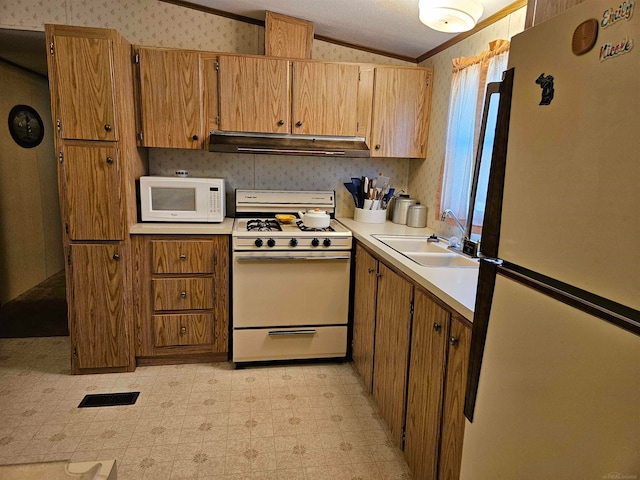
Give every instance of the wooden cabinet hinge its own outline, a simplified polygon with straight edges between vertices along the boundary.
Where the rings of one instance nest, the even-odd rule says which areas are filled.
[[[73,350],[73,357],[76,358],[78,357],[77,352],[77,348],[74,347]]]
[[[414,302],[415,301],[411,300],[410,305],[410,316],[413,316],[414,314]]]
[[[215,62],[215,69],[217,73],[219,70],[219,62],[217,59]]]
[[[406,438],[406,430],[404,427],[402,430],[402,436],[400,449],[403,450],[404,450]]]
[[[61,123],[60,119],[57,119],[56,122],[56,128],[58,133],[62,132],[61,131]]]
[[[71,265],[72,261],[71,260],[71,254],[68,254],[67,257],[67,264],[70,265]]]
[[[216,120],[217,125],[220,125],[221,120],[220,115],[217,115]]]
[[[54,55],[54,43],[55,42],[51,41],[49,47],[49,49],[50,55]]]
[[[70,231],[69,223],[65,223],[65,232],[67,235],[71,232]]]
[[[136,50],[133,57],[133,63],[139,65],[140,63],[140,51],[138,50]]]
[[[142,130],[138,132],[138,137],[141,142],[144,140],[144,135]]]
[[[63,153],[64,152],[60,151],[58,157],[60,165],[61,164],[62,164],[64,160],[63,159]]]

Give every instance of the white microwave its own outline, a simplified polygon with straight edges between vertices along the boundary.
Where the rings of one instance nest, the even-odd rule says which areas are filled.
[[[140,180],[140,195],[141,221],[160,222],[223,222],[226,213],[224,179],[209,178],[142,176]]]

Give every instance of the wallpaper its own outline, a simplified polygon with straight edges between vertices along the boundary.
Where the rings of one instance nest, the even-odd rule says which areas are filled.
[[[474,56],[489,48],[489,42],[498,39],[508,39],[524,30],[526,7],[523,7],[510,15],[442,52],[424,61],[420,66],[428,66],[434,68],[434,79],[431,108],[427,160],[411,160],[409,178],[409,190],[413,196],[419,198],[428,208],[428,226],[432,228],[446,236],[460,234],[458,228],[450,227],[437,219],[436,202],[439,191],[441,170],[444,162],[450,89],[452,74],[452,59],[463,56],[468,57]]]

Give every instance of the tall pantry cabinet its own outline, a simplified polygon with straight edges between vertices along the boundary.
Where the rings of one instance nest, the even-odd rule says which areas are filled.
[[[66,278],[72,373],[132,371],[135,367],[133,335],[129,226],[137,222],[136,195],[136,180],[147,171],[145,152],[137,150],[136,143],[131,45],[114,30],[58,25],[46,25],[49,77],[56,153],[58,164],[58,181],[66,259]]]

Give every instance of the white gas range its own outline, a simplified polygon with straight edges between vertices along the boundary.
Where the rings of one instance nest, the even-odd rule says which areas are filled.
[[[232,358],[235,363],[318,358],[342,358],[346,356],[350,268],[352,233],[333,218],[335,211],[335,193],[331,191],[296,191],[236,190],[236,218],[232,232],[233,320]],[[332,217],[328,228],[318,230],[306,228],[303,222],[297,219],[291,224],[283,224],[274,218],[276,214],[290,214],[316,208],[327,212]]]

